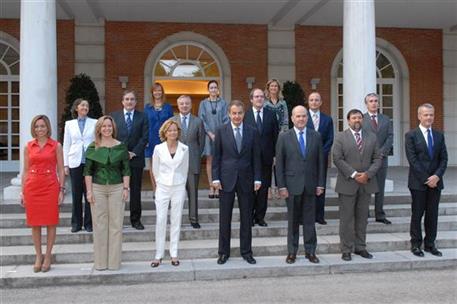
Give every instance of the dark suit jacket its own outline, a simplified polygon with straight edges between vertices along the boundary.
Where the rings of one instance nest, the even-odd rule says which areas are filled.
[[[393,126],[392,122],[388,116],[378,113],[377,115],[378,123],[377,121],[378,126],[377,130],[373,129],[371,122],[371,117],[368,112],[363,115],[363,129],[367,131],[373,132],[376,136],[378,141],[379,151],[381,155],[383,162],[383,167],[388,167],[388,156],[392,148],[393,142]]]
[[[432,129],[432,134],[434,145],[433,158],[429,157],[426,141],[419,127],[418,127],[405,134],[405,152],[410,165],[409,169],[408,186],[410,189],[417,190],[426,190],[427,186],[424,184],[428,178],[433,175],[437,175],[440,179],[438,183],[438,189],[444,189],[443,176],[447,167],[448,156],[443,133]]]
[[[262,128],[261,132],[258,130],[260,134],[260,148],[261,152],[262,166],[272,166],[275,154],[275,150],[279,129],[277,120],[275,114],[269,109],[264,107],[263,110]],[[255,117],[256,113],[253,112],[252,107],[246,112],[244,119],[245,125],[249,125],[253,127],[253,128],[257,128]]]
[[[377,141],[375,134],[362,130],[362,140],[363,144],[362,153],[359,152],[355,139],[349,128],[344,131],[337,134],[333,147],[333,161],[338,170],[335,192],[347,195],[355,195],[359,188],[363,187],[366,193],[374,193],[378,192],[378,186],[376,176],[377,171],[381,168],[382,164]],[[357,183],[351,176],[354,171],[361,172],[366,172],[369,178],[368,183],[364,185]]]
[[[332,118],[321,111],[320,110],[320,115],[319,126],[318,131],[321,136],[322,141],[323,145],[323,152],[325,157],[328,158],[328,156],[331,150],[333,144],[334,136],[334,131],[333,122]],[[309,116],[307,124],[307,128],[314,130],[314,125],[312,119],[313,118]],[[307,113],[311,113],[310,111]]]
[[[302,155],[297,137],[294,128],[280,134],[276,148],[276,175],[278,188],[287,188],[290,195],[300,195],[305,191],[309,194],[314,194],[317,186],[325,188],[325,168],[323,150],[321,137],[319,133],[309,128],[306,128],[306,158]]]
[[[144,113],[136,110],[134,111],[133,120],[132,130],[130,136],[128,133],[124,115],[123,110],[119,110],[110,114],[113,118],[116,124],[117,128],[117,134],[116,138],[120,141],[127,145],[128,151],[136,154],[136,156],[130,160],[130,166],[135,167],[144,168],[145,164],[144,157],[144,151],[146,146],[148,142],[148,119]]]
[[[243,124],[242,143],[242,148],[239,154],[236,146],[235,139],[231,123],[230,122],[216,129],[215,138],[215,148],[212,165],[212,176],[213,180],[220,180],[223,191],[228,192],[234,191],[238,179],[240,179],[243,192],[253,192],[254,181],[261,181],[261,168],[260,143],[258,131],[247,124]]]

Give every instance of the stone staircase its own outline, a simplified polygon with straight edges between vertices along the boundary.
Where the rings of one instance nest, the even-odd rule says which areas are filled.
[[[148,266],[155,252],[155,213],[153,200],[149,192],[143,193],[143,213],[142,220],[146,230],[138,231],[130,227],[128,206],[127,202],[124,222],[123,265],[119,271],[92,271],[93,252],[92,234],[85,232],[71,233],[71,197],[67,196],[61,208],[60,218],[53,260],[52,270],[47,273],[33,273],[34,252],[30,229],[25,226],[25,214],[21,206],[11,201],[5,201],[0,204],[1,275],[0,282],[1,287],[29,287],[34,286],[109,283],[133,283],[198,280],[229,279],[251,277],[266,277],[351,272],[387,271],[427,268],[438,268],[457,267],[457,194],[443,194],[439,209],[439,230],[436,245],[443,253],[443,257],[438,258],[426,253],[424,258],[415,257],[409,251],[410,196],[406,193],[391,193],[386,196],[385,210],[388,218],[392,221],[392,225],[377,224],[373,219],[369,218],[367,241],[368,250],[373,253],[375,259],[367,260],[354,255],[352,262],[345,262],[340,259],[338,229],[338,207],[336,195],[332,192],[327,196],[326,218],[329,225],[322,226],[317,224],[318,246],[317,254],[321,261],[319,264],[311,264],[303,256],[304,252],[300,250],[297,262],[292,265],[285,264],[287,225],[287,215],[284,200],[270,200],[266,219],[268,227],[253,226],[253,252],[258,262],[255,266],[247,264],[239,255],[239,210],[235,208],[233,214],[231,257],[225,265],[217,265],[218,231],[218,201],[205,198],[205,191],[200,192],[199,216],[202,229],[194,229],[190,226],[187,215],[188,211],[185,204],[179,249],[180,267],[171,266],[167,256],[160,267],[153,269]],[[371,216],[374,210],[372,205],[370,210]],[[43,245],[47,239],[43,237]]]

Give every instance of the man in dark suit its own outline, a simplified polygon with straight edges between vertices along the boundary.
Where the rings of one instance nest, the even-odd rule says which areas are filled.
[[[339,227],[340,243],[342,254],[342,259],[350,262],[352,250],[356,254],[364,258],[370,259],[373,257],[366,249],[366,231],[370,198],[372,193],[378,192],[378,185],[376,179],[376,173],[381,166],[381,159],[379,155],[379,150],[376,137],[373,133],[362,130],[363,113],[357,109],[353,109],[348,112],[347,117],[349,128],[344,131],[339,133],[335,138],[333,149],[333,161],[338,170],[337,180],[335,190],[339,196],[339,205],[340,223]]]
[[[252,220],[252,227],[256,224],[263,227],[267,226],[267,224],[264,220],[267,208],[268,194],[268,189],[271,185],[272,168],[278,132],[278,123],[275,114],[269,109],[264,107],[264,94],[262,90],[257,87],[250,92],[250,99],[252,106],[246,112],[244,119],[244,123],[251,126],[256,129],[260,135],[260,145],[261,155],[262,173],[261,186],[259,190],[254,193],[254,202]]]
[[[391,221],[388,220],[383,209],[385,181],[386,180],[388,164],[388,157],[393,145],[393,127],[392,122],[389,117],[378,112],[379,106],[378,95],[374,93],[370,93],[365,98],[365,104],[367,108],[367,112],[364,114],[362,127],[363,129],[374,133],[377,137],[380,155],[382,160],[382,167],[378,170],[376,175],[379,191],[375,195],[375,216],[376,222],[380,222],[386,224],[391,224]]]
[[[308,116],[305,106],[296,106],[292,111],[291,117],[294,127],[287,131],[280,134],[278,140],[276,151],[276,174],[279,191],[281,198],[286,199],[288,215],[288,235],[287,239],[288,253],[285,261],[290,264],[295,263],[299,242],[299,225],[303,223],[303,233],[305,253],[305,257],[312,263],[319,263],[319,259],[315,255],[317,240],[315,226],[315,197],[323,194],[325,185],[324,158],[321,137],[319,133],[311,129],[306,127]]]
[[[324,180],[326,183],[328,163],[328,158],[334,139],[334,134],[333,121],[331,117],[320,111],[322,103],[321,95],[317,92],[314,92],[309,95],[308,100],[309,116],[307,124],[307,128],[317,131],[321,136],[323,146],[324,160],[324,164],[325,168],[324,173]],[[323,194],[316,197],[316,222],[322,225],[326,225],[325,216],[325,189]]]
[[[129,153],[130,159],[129,163],[131,172],[130,183],[130,218],[132,226],[139,231],[145,229],[141,222],[141,192],[143,169],[145,164],[144,157],[144,150],[147,144],[148,138],[148,121],[143,112],[135,110],[136,102],[135,92],[131,91],[125,91],[122,100],[123,110],[117,111],[111,114],[117,126],[117,134],[116,138],[127,146]]]
[[[437,233],[438,209],[441,191],[444,187],[443,182],[443,176],[447,167],[448,156],[443,133],[431,128],[434,120],[434,108],[431,104],[425,103],[418,107],[418,118],[420,122],[418,127],[408,132],[405,136],[405,152],[410,165],[409,169],[408,186],[410,190],[412,198],[412,210],[410,230],[411,242],[411,250],[413,254],[420,257],[424,256],[421,246],[423,240],[424,246],[424,250],[436,256],[442,256],[442,253],[435,247],[435,241]],[[425,226],[425,238],[422,240],[421,221],[425,212],[424,228]]]
[[[236,193],[240,210],[240,246],[241,256],[250,264],[257,263],[253,256],[251,247],[252,237],[251,229],[252,219],[253,191],[258,191],[261,186],[261,163],[259,134],[255,128],[243,123],[244,113],[244,104],[240,101],[236,100],[231,102],[228,108],[230,122],[222,126],[216,130],[214,155],[212,171],[214,188],[220,189],[219,222],[219,257],[216,263],[225,264],[230,255],[231,223],[234,200]]]
[[[175,115],[172,120],[176,121],[181,128],[181,135],[179,139],[182,143],[186,144],[189,148],[189,165],[188,176],[186,184],[186,188],[188,197],[189,213],[189,219],[193,228],[198,229],[201,227],[198,220],[198,187],[201,163],[201,157],[205,143],[205,132],[202,120],[198,117],[191,114],[192,104],[191,97],[187,95],[182,95],[177,100],[179,114]]]

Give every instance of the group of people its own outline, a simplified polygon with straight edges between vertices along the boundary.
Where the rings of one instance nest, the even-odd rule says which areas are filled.
[[[326,225],[324,214],[327,167],[330,152],[338,173],[335,191],[339,195],[340,225],[339,230],[342,259],[349,262],[352,253],[368,258],[373,258],[366,248],[366,229],[371,194],[375,192],[375,215],[377,223],[391,224],[383,211],[384,189],[388,156],[392,148],[393,132],[390,118],[380,113],[378,96],[372,92],[365,97],[366,114],[355,108],[347,113],[348,128],[334,137],[332,118],[321,111],[322,99],[318,92],[311,93],[307,101],[308,109],[301,105],[292,108],[290,117],[293,127],[289,129],[289,112],[282,96],[279,80],[271,79],[264,90],[255,87],[249,94],[250,106],[238,100],[228,103],[219,96],[218,83],[213,80],[208,83],[209,96],[200,103],[198,116],[191,114],[192,101],[190,96],[182,95],[177,100],[179,113],[173,116],[172,106],[165,102],[165,91],[159,83],[152,85],[152,102],[146,105],[144,112],[136,110],[136,97],[134,91],[125,91],[122,98],[123,109],[95,120],[88,117],[89,103],[83,99],[75,100],[72,109],[74,119],[66,122],[63,145],[52,139],[49,119],[44,115],[35,116],[31,125],[32,139],[24,150],[23,194],[21,198],[26,210],[27,224],[31,226],[36,255],[33,270],[47,272],[50,268],[58,218],[58,205],[62,202],[65,191],[65,175],[70,175],[72,188],[72,233],[83,229],[93,233],[94,251],[94,269],[99,270],[120,269],[122,252],[122,230],[126,200],[130,205],[130,221],[133,228],[141,230],[141,187],[144,168],[148,165],[155,196],[156,215],[155,232],[156,253],[150,267],[159,267],[164,256],[168,211],[170,207],[170,257],[172,266],[179,266],[178,248],[183,206],[187,194],[190,224],[198,230],[198,186],[202,156],[206,156],[206,169],[210,187],[209,198],[219,198],[219,233],[218,264],[225,264],[230,256],[231,224],[235,195],[240,209],[240,254],[250,264],[256,263],[251,247],[253,226],[269,226],[265,219],[269,196],[276,195],[286,201],[288,217],[287,254],[286,262],[291,264],[296,261],[299,244],[299,225],[303,226],[305,256],[311,263],[319,263],[315,223]],[[443,134],[433,129],[434,109],[429,103],[418,107],[419,127],[407,133],[405,139],[406,154],[410,164],[409,187],[412,195],[411,252],[417,256],[424,256],[421,246],[433,255],[442,256],[435,244],[439,199],[447,162],[447,153]],[[41,226],[47,226],[47,248],[44,257],[41,250]],[[422,240],[421,221],[425,212],[425,238]]]

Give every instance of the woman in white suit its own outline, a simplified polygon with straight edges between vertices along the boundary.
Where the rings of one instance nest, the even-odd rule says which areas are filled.
[[[80,231],[84,225],[85,231],[92,232],[92,224],[90,206],[87,200],[83,174],[85,161],[85,153],[89,144],[95,140],[95,127],[97,120],[88,117],[89,107],[88,101],[78,97],[73,103],[71,110],[72,115],[74,119],[65,122],[63,149],[65,175],[70,175],[72,187],[72,217],[71,221],[72,227],[71,231],[74,233]],[[83,194],[85,199],[84,212],[84,218],[83,215],[82,200]]]
[[[179,266],[178,253],[178,244],[179,240],[183,206],[186,193],[185,187],[188,173],[189,161],[189,154],[188,147],[182,143],[178,141],[181,130],[177,123],[169,118],[160,128],[159,133],[162,143],[155,146],[152,158],[152,166],[154,178],[157,186],[155,194],[156,216],[156,252],[155,259],[151,262],[151,267],[158,267],[163,259],[166,235],[167,216],[169,204],[171,201],[170,228],[170,250],[171,264],[174,266]]]

